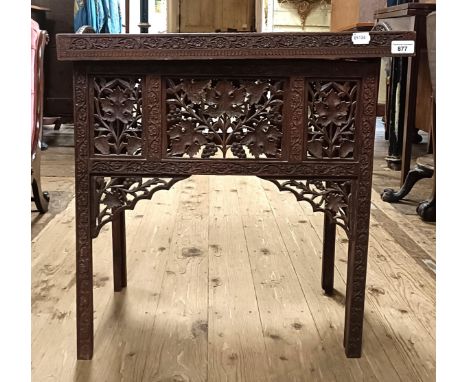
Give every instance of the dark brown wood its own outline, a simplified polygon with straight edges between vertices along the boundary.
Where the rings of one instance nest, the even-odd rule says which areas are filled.
[[[392,78],[389,91],[390,97],[387,101],[388,107],[388,118],[386,118],[387,132],[390,141],[389,150],[389,155],[387,159],[388,167],[397,170],[401,170],[400,184],[403,185],[410,168],[411,154],[412,145],[423,138],[416,133],[418,128],[429,132],[430,126],[422,126],[421,122],[425,113],[420,111],[418,115],[418,106],[427,105],[431,95],[424,83],[430,80],[425,76],[427,65],[425,58],[427,54],[426,49],[426,15],[436,9],[436,4],[408,3],[383,9],[376,12],[375,16],[377,23],[373,30],[407,30],[416,31],[415,56],[405,59],[394,60],[392,70]],[[396,96],[396,88],[398,80],[397,76],[402,76],[400,83],[400,100]],[[397,119],[395,113],[397,102],[399,106],[400,112]],[[426,110],[426,114],[430,115],[431,111]]]
[[[427,41],[428,49],[429,67],[431,74],[431,79],[434,95],[432,99],[433,104],[432,109],[432,119],[431,140],[433,149],[431,154],[418,158],[416,167],[410,171],[408,173],[400,190],[396,191],[390,188],[384,189],[381,195],[383,201],[394,203],[401,200],[409,193],[416,182],[424,178],[433,178],[433,189],[432,194],[429,199],[422,201],[418,206],[416,210],[419,216],[425,221],[434,222],[436,219],[436,183],[435,179],[436,149],[435,141],[436,137],[436,115],[435,94],[436,88],[435,83],[436,53],[435,55],[436,41],[435,11],[427,16]]]
[[[125,33],[128,34],[130,33],[130,0],[125,0]]]
[[[333,221],[328,214],[324,214],[324,225],[323,240],[322,263],[322,279],[321,277],[322,287],[326,294],[331,295],[334,289],[334,269],[335,251],[336,229],[336,225]]]
[[[352,31],[371,31],[374,26],[374,22],[355,22],[357,23],[350,24],[343,27],[337,30],[337,32]]]
[[[102,45],[102,38],[99,34],[89,35],[61,34],[57,36],[58,52],[58,58],[63,61],[85,61],[152,60],[205,60],[209,58],[222,59],[295,59],[315,57],[324,59],[355,58],[367,58],[393,56],[399,56],[391,53],[391,41],[402,40],[414,40],[416,34],[410,31],[400,32],[396,31],[387,33],[375,32],[370,32],[371,39],[369,45],[353,45],[351,32],[331,33],[239,33],[173,34],[149,35],[106,35],[106,43]]]
[[[124,286],[124,210],[133,209],[140,199],[150,199],[155,192],[169,189],[177,182],[195,174],[232,175],[255,175],[271,181],[282,191],[287,191],[326,215],[324,246],[324,288],[328,294],[333,290],[333,266],[335,226],[343,228],[349,239],[348,277],[346,299],[345,350],[348,357],[360,357],[361,351],[370,206],[372,163],[380,57],[390,55],[391,40],[414,40],[414,33],[371,33],[371,43],[366,46],[353,45],[350,33],[201,34],[104,36],[90,34],[58,36],[60,59],[75,61],[75,119],[77,250],[77,303],[78,359],[91,359],[93,346],[92,301],[92,240],[108,222],[113,224],[115,290]]]
[[[407,16],[413,16],[420,15],[425,16],[436,9],[436,4],[426,3],[418,3],[412,2],[410,3],[402,4],[380,9],[375,12],[375,18],[378,19],[398,17]]]
[[[113,265],[114,287],[114,291],[118,292],[127,286],[127,276],[126,253],[125,212],[124,210],[116,214],[116,217],[112,221],[112,230],[113,252]]]

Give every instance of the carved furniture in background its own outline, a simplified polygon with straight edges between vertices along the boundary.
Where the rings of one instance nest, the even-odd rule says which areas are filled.
[[[31,69],[32,75],[32,94],[31,105],[32,109],[31,118],[31,174],[32,200],[35,204],[37,209],[40,213],[44,213],[48,211],[49,197],[48,193],[42,191],[41,182],[41,143],[42,139],[43,113],[44,85],[44,53],[48,38],[47,33],[39,29],[37,23],[32,22],[32,36],[31,40],[32,48],[32,65]]]
[[[398,192],[392,189],[385,189],[382,194],[382,200],[389,202],[396,202],[402,199],[409,193],[416,182],[424,178],[429,178],[433,177],[433,190],[430,198],[420,203],[417,208],[417,212],[423,220],[432,222],[436,220],[436,187],[435,180],[436,136],[436,107],[435,103],[436,87],[436,12],[432,12],[427,17],[427,40],[428,60],[431,77],[431,81],[433,92],[433,120],[431,133],[433,146],[433,154],[428,154],[417,159],[417,166],[409,172],[402,187]]]
[[[47,13],[50,13],[51,10],[48,8],[36,5],[31,5],[31,18],[37,22],[42,29],[46,29],[47,19]],[[43,116],[43,125],[54,125],[54,130],[59,130],[61,126],[62,122],[61,117],[57,116]],[[42,148],[46,148],[47,146],[41,139]]]
[[[392,59],[388,97],[386,102],[387,108],[385,120],[386,124],[386,137],[389,141],[389,151],[386,159],[389,168],[401,170],[400,185],[403,185],[410,168],[412,146],[413,142],[419,142],[422,138],[417,134],[418,130],[431,132],[432,116],[432,90],[427,59],[426,34],[426,18],[429,13],[435,10],[435,4],[407,3],[378,10],[375,14],[376,24],[374,31],[404,30],[416,32],[415,56],[408,58],[396,58]]]
[[[344,347],[347,357],[360,357],[361,352],[369,226],[371,185],[375,119],[379,78],[380,57],[390,55],[391,40],[415,40],[412,32],[371,33],[370,45],[352,45],[351,33],[189,34],[134,35],[58,35],[59,59],[74,62],[76,180],[77,308],[78,359],[91,359],[93,352],[93,296],[92,241],[106,223],[112,222],[114,257],[114,287],[117,292],[126,286],[125,243],[125,210],[134,208],[139,199],[148,199],[159,190],[169,189],[173,184],[192,175],[200,174],[257,176],[273,182],[279,189],[292,192],[298,200],[305,200],[317,211],[325,212],[322,288],[329,294],[333,292],[335,230],[337,225],[343,228],[349,239],[348,269],[346,295]]]
[[[56,33],[73,33],[74,29],[73,24],[74,4],[74,0],[34,0],[34,5],[43,8],[47,8],[47,12],[43,12],[39,24],[42,29],[47,31],[50,38],[45,54],[44,70],[45,74],[44,115],[47,117],[55,117],[46,121],[47,124],[54,124],[57,129],[61,123],[68,123],[73,121],[73,100],[72,71],[72,64],[67,62],[61,62],[57,60],[56,37]],[[32,18],[35,18],[36,12],[32,7]]]

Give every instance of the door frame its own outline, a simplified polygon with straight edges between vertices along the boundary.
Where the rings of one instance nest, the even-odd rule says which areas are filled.
[[[170,33],[180,33],[180,4],[181,0],[167,0],[167,31]],[[254,24],[257,32],[262,32],[263,20],[264,20],[263,9],[264,2],[269,0],[255,0],[255,20]]]

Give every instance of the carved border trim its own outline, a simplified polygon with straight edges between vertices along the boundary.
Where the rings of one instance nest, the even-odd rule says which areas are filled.
[[[342,33],[280,33],[202,34],[176,34],[144,35],[111,35],[107,36],[91,34],[86,35],[62,34],[57,34],[58,56],[59,60],[114,60],[125,59],[129,60],[160,59],[204,59],[208,57],[245,59],[250,58],[290,58],[341,57],[345,58],[395,56],[391,51],[391,40],[415,40],[415,32],[370,32],[371,38],[369,45],[353,45],[351,31]]]
[[[324,177],[347,178],[356,178],[359,174],[359,166],[357,162],[337,162],[331,163],[313,162],[293,164],[289,163],[269,163],[254,161],[232,161],[226,162],[211,160],[169,160],[158,162],[144,161],[92,160],[90,166],[90,171],[95,175],[103,174],[104,175],[146,175],[153,176],[168,175],[172,176],[179,175],[240,175],[290,177],[313,177],[317,175]]]
[[[160,76],[148,75],[146,79],[146,88],[144,100],[144,118],[146,118],[147,125],[146,129],[147,135],[147,150],[146,155],[149,160],[161,159],[162,155],[162,146],[161,139],[162,125],[161,88],[162,84]]]
[[[290,80],[290,87],[288,104],[290,117],[289,138],[289,161],[298,162],[302,161],[304,156],[303,151],[304,142],[306,125],[305,120],[305,109],[306,105],[305,98],[305,77],[292,77]]]

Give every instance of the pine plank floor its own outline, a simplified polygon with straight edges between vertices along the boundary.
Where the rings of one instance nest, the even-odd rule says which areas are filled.
[[[113,293],[110,225],[106,226],[94,243],[95,353],[92,361],[76,361],[75,324],[73,153],[70,147],[51,147],[45,152],[43,166],[44,186],[51,194],[51,213],[43,216],[32,213],[32,371],[33,381],[288,381],[435,381],[435,225],[421,222],[411,211],[381,202],[378,187],[373,191],[363,353],[362,359],[346,359],[342,346],[346,268],[346,235],[338,228],[334,297],[325,296],[320,287],[322,215],[313,213],[308,204],[296,201],[292,194],[279,192],[273,184],[253,177],[226,177],[194,176],[175,185],[171,190],[156,193],[151,201],[140,201],[134,211],[127,211],[128,287],[123,293]],[[374,174],[384,170],[376,162]]]

